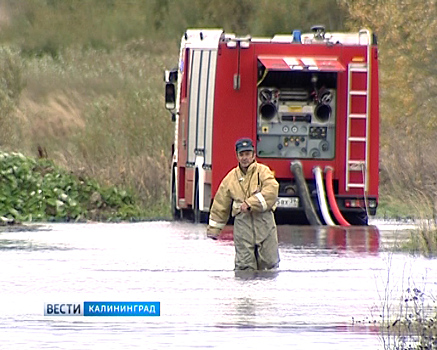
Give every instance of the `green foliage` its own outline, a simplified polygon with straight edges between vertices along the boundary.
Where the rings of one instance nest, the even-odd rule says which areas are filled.
[[[435,105],[435,96],[437,92],[435,58],[437,54],[437,46],[434,39],[434,34],[437,29],[437,8],[435,0],[417,2],[413,0],[388,0],[384,1],[368,0],[357,0],[353,1],[339,0],[341,6],[349,12],[349,26],[369,27],[378,35],[380,72],[381,126],[381,187],[383,196],[389,195],[403,197],[404,193],[415,194],[416,199],[423,200],[428,204],[435,204],[437,193],[437,184],[435,180],[437,169],[437,159],[433,157],[436,147],[437,117]]]
[[[101,186],[94,180],[77,176],[55,166],[53,162],[46,159],[35,160],[18,153],[8,153],[0,152],[0,213],[3,217],[16,221],[65,221],[102,220],[114,221],[123,220],[134,220],[142,218],[144,214],[136,203],[137,198],[127,191],[112,186],[108,187]]]
[[[437,228],[434,220],[422,220],[417,229],[411,230],[409,240],[405,242],[401,248],[404,251],[433,258],[437,256]]]

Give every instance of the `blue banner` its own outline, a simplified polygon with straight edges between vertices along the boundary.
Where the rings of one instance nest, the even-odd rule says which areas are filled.
[[[84,302],[84,316],[160,316],[160,302]]]

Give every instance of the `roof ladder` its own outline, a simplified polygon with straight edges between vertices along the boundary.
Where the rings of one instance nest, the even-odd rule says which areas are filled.
[[[366,62],[357,62],[349,63],[348,68],[348,88],[347,115],[347,136],[346,159],[345,170],[346,168],[346,179],[345,186],[347,192],[352,188],[362,188],[366,193],[368,189],[368,164],[369,122],[370,100],[370,75],[370,52],[371,52],[369,39],[366,52],[367,52]],[[364,34],[370,34],[366,31]]]

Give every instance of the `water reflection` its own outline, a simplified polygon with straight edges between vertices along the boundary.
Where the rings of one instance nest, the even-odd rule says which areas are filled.
[[[25,251],[40,250],[51,250],[60,249],[62,250],[66,248],[60,247],[55,247],[50,245],[33,242],[30,238],[31,236],[27,233],[34,233],[38,232],[49,231],[49,229],[44,225],[35,224],[23,225],[19,224],[19,225],[0,226],[0,251],[11,250],[21,250]],[[21,233],[25,233],[25,237],[15,238],[3,238],[2,235],[12,234],[17,233],[19,237]]]
[[[260,270],[235,270],[235,275],[236,279],[243,280],[253,280],[257,279],[262,280],[274,279],[278,276],[279,272],[279,270],[264,270],[258,271]]]
[[[349,251],[359,253],[378,254],[380,246],[380,233],[377,226],[352,226],[348,227],[334,226],[300,226],[278,225],[278,239],[281,246],[291,246],[295,248],[308,248],[332,250],[336,252]],[[221,233],[220,240],[229,241],[233,239],[233,226],[226,226]]]
[[[44,244],[34,242],[29,239],[0,239],[0,251],[14,250],[27,251],[33,251],[60,250],[62,251],[72,249],[70,248],[61,246]]]
[[[249,297],[240,297],[242,298],[237,298],[233,300],[234,308],[235,308],[234,312],[238,317],[236,324],[241,325],[245,327],[249,327],[255,325],[254,318],[256,317],[257,313],[256,301]]]

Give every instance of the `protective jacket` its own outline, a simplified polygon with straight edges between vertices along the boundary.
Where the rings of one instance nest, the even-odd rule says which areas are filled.
[[[269,211],[275,208],[279,186],[270,169],[266,166],[255,161],[248,168],[245,175],[239,166],[231,170],[222,181],[216,194],[214,200],[210,213],[209,227],[221,229],[226,225],[229,218],[230,210],[232,205],[232,216],[234,217],[240,213],[240,208],[243,202],[247,203],[252,213],[257,213]]]
[[[260,269],[265,268],[270,269],[277,266],[279,259],[277,243],[277,234],[273,214],[278,194],[279,185],[268,167],[255,161],[248,168],[245,175],[239,166],[231,170],[222,181],[216,194],[210,212],[210,217],[207,231],[209,236],[217,236],[228,221],[230,212],[234,218],[234,240],[236,251],[235,265],[237,269]],[[240,207],[244,201],[250,208],[249,213],[241,212]]]

